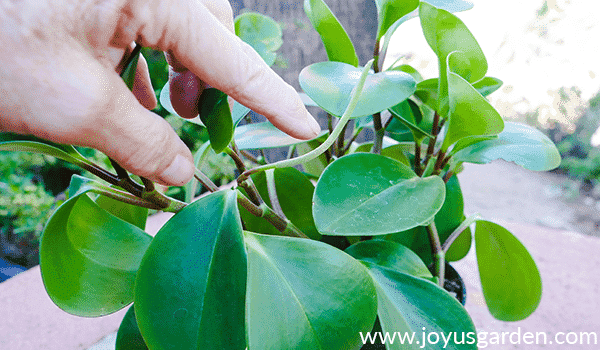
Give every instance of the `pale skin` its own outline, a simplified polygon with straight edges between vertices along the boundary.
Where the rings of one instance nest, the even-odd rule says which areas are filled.
[[[183,185],[192,178],[194,172],[191,152],[163,119],[150,111],[157,103],[151,84],[146,62],[140,59],[132,94],[118,75],[120,61],[131,49],[134,42],[168,53],[172,105],[182,117],[192,118],[198,115],[197,101],[206,84],[218,88],[234,99],[266,117],[277,127],[296,138],[309,139],[318,135],[319,126],[303,105],[295,90],[272,71],[252,49],[235,36],[231,6],[226,0],[0,0],[0,130],[32,135],[56,142],[91,147],[100,150],[131,172],[165,185]]]

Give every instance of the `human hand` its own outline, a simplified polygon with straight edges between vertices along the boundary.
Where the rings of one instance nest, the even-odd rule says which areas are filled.
[[[140,57],[132,94],[117,74],[119,62],[135,40],[142,45],[167,52],[170,66],[170,87],[173,106],[182,117],[192,118],[198,115],[197,102],[206,84],[216,87],[244,105],[265,116],[277,127],[296,138],[307,139],[317,136],[319,126],[306,110],[296,92],[269,68],[254,50],[235,36],[231,7],[226,0],[109,0],[90,2],[71,0],[25,0],[20,2],[4,1],[0,6],[0,130],[33,135],[55,142],[97,148],[133,173],[167,185],[182,185],[192,178],[194,170],[190,151],[163,118],[147,110],[157,106],[145,60]]]

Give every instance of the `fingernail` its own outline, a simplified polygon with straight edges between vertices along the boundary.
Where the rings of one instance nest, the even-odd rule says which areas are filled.
[[[318,123],[312,115],[307,111],[307,114],[308,124],[310,128],[314,135],[313,138],[317,136],[321,131],[320,125]]]
[[[194,173],[194,167],[192,163],[185,157],[179,154],[175,158],[170,165],[159,175],[159,179],[166,184],[177,186],[180,186],[185,184],[190,180]]]

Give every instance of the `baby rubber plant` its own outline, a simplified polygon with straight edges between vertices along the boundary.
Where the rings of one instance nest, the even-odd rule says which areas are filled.
[[[561,161],[554,144],[540,132],[524,124],[505,122],[485,97],[500,87],[501,80],[486,76],[487,61],[476,39],[454,12],[473,7],[465,0],[377,0],[378,30],[372,59],[361,68],[352,42],[324,0],[304,0],[306,14],[322,40],[330,60],[305,67],[299,77],[306,105],[321,107],[328,114],[329,126],[313,141],[299,141],[284,134],[268,122],[238,125],[249,110],[215,89],[209,89],[201,96],[199,122],[206,127],[211,140],[196,152],[195,161],[200,165],[209,151],[224,152],[234,160],[240,172],[234,187],[221,190],[200,171],[188,186],[186,203],[161,194],[148,179],[135,179],[113,161],[114,174],[82,157],[74,147],[14,134],[0,133],[0,150],[41,152],[74,163],[106,182],[73,176],[68,198],[47,222],[41,241],[41,271],[45,287],[52,300],[64,311],[84,317],[104,316],[131,305],[118,331],[116,349],[407,349],[477,349],[475,326],[463,305],[467,294],[463,282],[449,263],[465,257],[474,241],[483,293],[491,314],[499,320],[514,321],[526,318],[538,307],[542,291],[540,274],[528,251],[506,228],[475,215],[465,218],[462,193],[457,176],[463,163],[486,163],[500,158],[533,170],[553,170]],[[404,22],[419,16],[423,34],[438,59],[439,77],[424,80],[414,67],[395,63],[382,71],[379,62],[385,57],[392,33]],[[249,12],[235,18],[236,33],[272,65],[283,38],[278,23],[265,16]],[[152,237],[144,232],[148,208],[172,212],[174,216]],[[270,163],[251,152],[278,147],[288,147],[288,158]],[[385,334],[438,334],[415,344],[385,341]],[[137,55],[134,51],[122,76],[130,87]],[[161,93],[161,104],[173,113],[167,85]],[[374,141],[356,143],[358,135],[371,128]],[[191,201],[199,183],[212,193]]]

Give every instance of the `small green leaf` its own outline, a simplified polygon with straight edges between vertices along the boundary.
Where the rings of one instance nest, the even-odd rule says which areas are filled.
[[[121,77],[124,82],[129,89],[130,91],[131,89],[132,91],[135,80],[135,76],[139,59],[140,53],[136,53],[129,63],[121,73]]]
[[[433,138],[433,136],[425,131],[418,127],[418,125],[422,120],[422,115],[421,111],[419,107],[416,103],[409,99],[408,99],[389,109],[393,116],[404,125],[413,133],[415,140],[420,141],[427,137],[429,138]]]
[[[39,153],[49,155],[63,160],[79,166],[94,165],[80,154],[73,146],[60,144],[38,138],[33,136],[16,134],[5,132],[0,132],[0,151],[18,151]]]
[[[392,25],[401,18],[417,9],[419,5],[419,0],[375,0],[378,11],[378,23],[377,40],[381,39]]]
[[[307,142],[307,141],[294,138],[278,129],[269,122],[262,122],[260,123],[248,124],[237,127],[234,133],[234,137],[236,145],[240,150],[253,149],[265,149],[283,147],[294,145]],[[327,132],[323,130],[317,138],[325,134]]]
[[[561,161],[561,157],[556,147],[548,137],[535,128],[520,123],[506,122],[504,130],[499,134],[497,138],[479,142],[467,147],[456,153],[453,157],[453,161],[485,164],[497,159],[503,159],[507,161],[511,161],[527,169],[537,171],[546,171],[551,170],[559,166]]]
[[[134,306],[131,306],[125,315],[121,323],[117,333],[116,345],[115,350],[149,350],[139,330],[135,316]]]
[[[328,166],[317,183],[313,200],[313,214],[319,233],[331,235],[381,235],[409,229],[426,223],[431,220],[443,204],[445,195],[445,185],[439,176],[420,178],[406,165],[384,156],[374,154],[356,153],[338,159]]]
[[[165,84],[161,91],[159,98],[160,103],[162,107],[170,113],[176,116],[180,117],[173,107],[171,103],[170,96],[170,89],[169,84]],[[231,117],[235,126],[252,110],[235,101],[231,110]],[[187,122],[189,122],[205,127],[204,123],[200,120],[199,116],[191,119],[181,118]]]
[[[211,144],[216,153],[222,152],[229,144],[233,137],[233,130],[234,126],[226,94],[215,88],[210,88],[204,90],[200,98],[199,103],[200,110],[199,115],[200,119],[206,127],[208,132]]]
[[[278,23],[271,18],[262,14],[253,12],[246,12],[236,17],[234,21],[236,35],[245,42],[252,46],[257,53],[261,56],[266,63],[270,66],[275,62],[277,55],[275,52],[280,48],[283,43],[282,36],[282,30]]]
[[[324,45],[328,56],[329,61],[343,62],[354,66],[358,66],[359,61],[353,44],[345,30],[333,13],[323,0],[304,0],[304,8],[307,16],[315,29],[319,34]]]
[[[48,294],[55,304],[65,311],[75,315],[91,317],[107,315],[124,307],[133,301],[133,292],[135,276],[143,255],[149,245],[152,238],[140,229],[110,214],[101,208],[85,194],[80,194],[71,198],[61,205],[49,220],[43,233],[40,249],[40,263],[43,281]]]
[[[406,247],[396,242],[384,240],[370,240],[360,242],[351,246],[344,251],[360,261],[408,274],[415,277],[426,278],[433,278],[431,273],[418,255]]]
[[[472,85],[483,97],[490,95],[501,87],[503,83],[501,80],[493,77],[487,77],[487,76],[476,82]]]
[[[500,134],[504,127],[504,123],[501,116],[488,101],[465,80],[455,73],[449,73],[448,78],[450,105],[450,112],[447,132],[442,147],[445,151],[451,145],[462,138],[474,136],[484,136]]]
[[[274,174],[277,196],[282,210],[285,216],[298,228],[309,237],[316,240],[321,238],[315,226],[311,211],[314,186],[308,178],[295,168],[282,168],[274,170]],[[245,209],[241,208],[240,213],[246,229],[253,232],[269,234],[280,234],[274,227],[264,219],[254,216]],[[262,172],[252,176],[253,182],[265,202],[268,206],[272,207],[268,193],[265,173]]]
[[[419,14],[424,35],[429,45],[437,56],[443,66],[439,66],[441,71],[445,71],[447,59],[452,52],[459,51],[461,54],[455,58],[460,60],[460,65],[454,65],[451,59],[450,67],[461,70],[461,76],[469,82],[476,82],[484,77],[488,67],[486,58],[482,50],[477,41],[465,25],[459,18],[447,11],[436,7],[426,2],[421,2],[419,9]]]
[[[299,77],[300,84],[305,93],[322,108],[331,114],[339,117],[343,114],[349,103],[352,91],[360,79],[362,69],[348,64],[337,62],[321,62],[310,65],[302,70]],[[353,118],[369,115],[380,112],[397,104],[409,97],[415,91],[416,85],[414,80],[409,74],[398,71],[387,71],[374,74],[370,74],[367,78],[358,103],[352,115]]]
[[[387,341],[386,348],[390,350],[395,349],[449,349],[459,350],[466,349],[477,349],[477,335],[475,327],[469,315],[462,305],[452,296],[444,290],[429,281],[377,265],[364,261],[377,287],[378,315],[381,324],[382,332],[397,335],[406,335],[415,334],[415,339],[421,342],[431,334],[463,334],[466,338],[456,337],[458,338],[449,337],[448,342],[439,339],[434,343],[419,344],[408,346],[397,339],[392,343]]]
[[[135,312],[140,330],[150,349],[244,349],[246,345],[244,319],[247,259],[242,236],[242,228],[238,213],[236,192],[227,190],[213,193],[189,205],[179,212],[160,229],[143,258],[135,283]]]
[[[387,157],[398,161],[410,167],[411,165],[409,160],[406,156],[405,153],[407,150],[408,145],[404,144],[395,144],[382,149],[381,154],[382,155]],[[415,146],[411,145],[413,148]]]
[[[392,70],[404,72],[412,76],[414,80],[418,83],[422,81],[424,79],[421,75],[415,68],[411,66],[406,64],[402,64],[388,69],[388,70]]]
[[[481,220],[476,222],[475,239],[476,253],[483,293],[490,313],[497,319],[504,321],[518,321],[526,318],[535,311],[541,299],[542,289],[541,277],[534,261],[527,250],[518,239],[507,230],[501,226],[491,222]]]
[[[377,304],[373,282],[363,265],[345,253],[327,244],[313,240],[246,233],[245,237],[248,254],[248,274],[247,317],[249,350],[266,349],[290,349],[333,350],[358,349],[361,344],[359,333],[371,330],[375,320]]]

